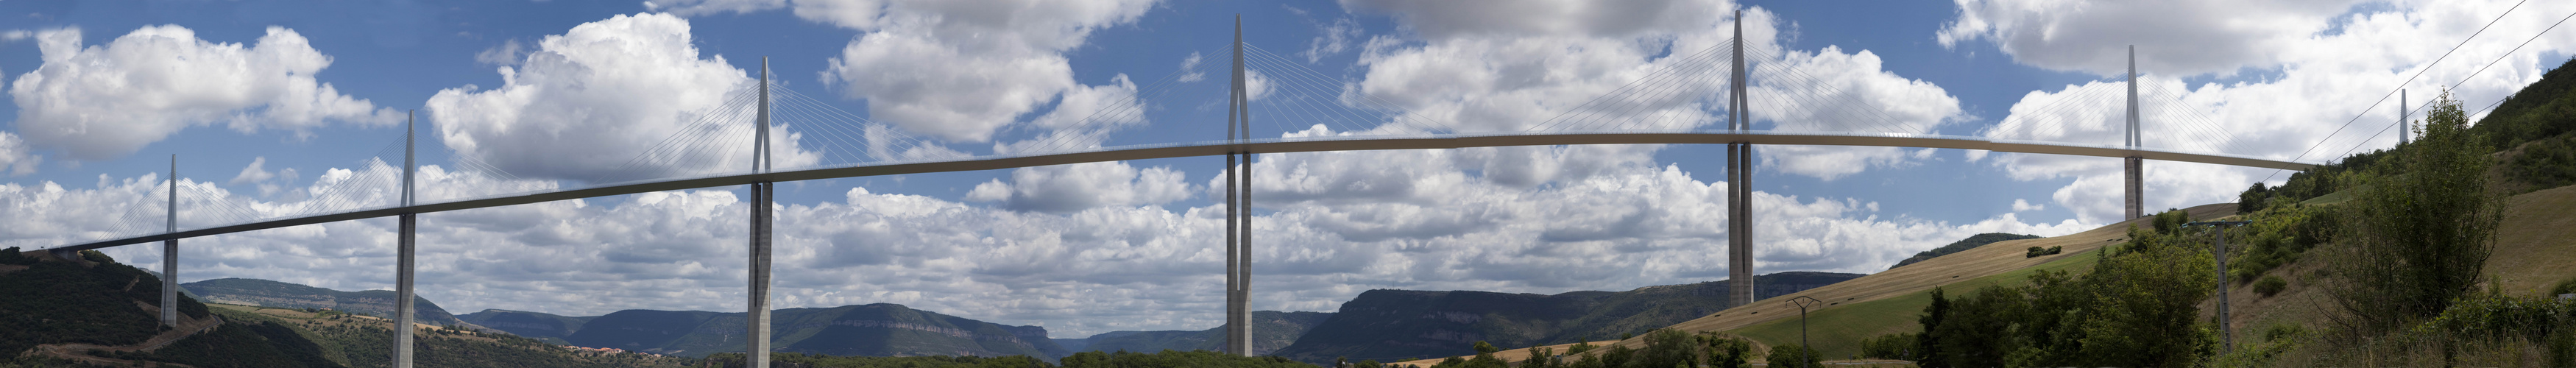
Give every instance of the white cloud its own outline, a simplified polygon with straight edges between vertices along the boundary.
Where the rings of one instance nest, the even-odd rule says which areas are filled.
[[[2529,84],[2558,62],[2541,57],[2576,50],[2576,33],[2552,32],[2508,56],[2507,52],[2576,9],[2576,4],[2531,2],[2499,22],[2437,66],[2430,63],[2515,3],[2511,1],[2400,3],[2394,8],[2365,11],[2332,19],[2318,18],[2279,5],[2250,7],[2229,19],[2306,19],[2282,29],[2318,29],[2294,36],[2295,42],[2272,45],[2264,57],[2232,60],[2215,69],[2178,64],[2150,67],[2148,46],[2140,46],[2141,70],[2180,70],[2171,74],[2149,74],[2140,78],[2141,124],[2147,147],[2192,152],[2211,152],[2316,162],[2336,160],[2357,147],[2363,151],[2393,146],[2395,133],[2371,136],[2396,120],[2398,104],[2394,97],[2374,107],[2372,103],[2400,85],[2412,91],[2410,104],[2422,104],[2444,88],[2460,83],[2455,91],[2472,112]],[[1987,137],[2106,145],[2120,144],[2126,86],[2116,82],[2091,82],[2029,93],[2013,106],[2003,124],[1979,133]],[[2051,196],[2085,222],[2115,221],[2121,212],[2120,162],[2116,159],[1999,153],[1991,162],[2016,180],[2074,179]],[[2250,181],[2287,179],[2271,170],[2150,161],[2146,166],[2146,205],[2150,211],[2207,203],[2232,202]],[[2098,9],[2060,10],[2029,16],[2049,18],[2038,23],[2077,28],[2118,25],[2094,22]],[[2227,72],[2240,66],[2278,72],[2261,80],[2187,84],[2173,78]],[[2035,65],[2056,58],[2076,58],[2088,51],[2038,48],[2012,54],[2018,60]],[[2187,33],[2138,36],[2140,44],[2198,45],[2204,38]],[[2222,44],[2205,51],[2222,55],[2230,45]],[[2479,72],[2486,62],[2501,58],[2494,68]],[[2065,30],[2071,34],[2094,34],[2092,30]]]
[[[826,83],[843,86],[845,96],[866,99],[873,117],[913,132],[953,141],[983,142],[1022,115],[1081,86],[1072,79],[1071,67],[1062,52],[1081,45],[1093,30],[1134,21],[1152,5],[1151,0],[1094,1],[1002,0],[983,1],[900,0],[896,1],[797,2],[794,9],[798,17],[864,31],[833,58],[823,76]]]
[[[1354,18],[1338,18],[1328,25],[1318,25],[1319,30],[1323,34],[1310,41],[1308,49],[1297,54],[1307,58],[1308,63],[1316,63],[1325,57],[1349,51],[1361,37],[1363,30]]]
[[[749,12],[781,8],[786,5],[787,0],[663,0],[661,1],[646,1],[642,3],[648,11],[667,12],[687,16],[733,12]],[[843,3],[864,3],[858,1],[842,2]]]
[[[733,67],[720,55],[699,56],[687,20],[664,14],[621,15],[573,27],[563,34],[546,36],[515,66],[498,67],[504,85],[483,91],[469,86],[442,90],[425,102],[430,118],[438,122],[439,136],[448,147],[522,177],[570,179],[599,182],[695,173],[732,172],[748,169],[750,156],[742,145],[702,143],[711,140],[750,140],[748,118],[736,124],[693,125],[724,111],[726,99],[757,84],[749,72]],[[820,155],[799,145],[794,126],[782,126],[773,133],[775,167],[787,168],[813,165]],[[677,148],[660,145],[669,137],[686,131],[702,139],[698,144]],[[657,148],[666,153],[644,161],[637,158]]]
[[[32,154],[29,145],[16,135],[8,132],[0,132],[0,169],[5,169],[9,176],[19,176],[34,173],[45,156]]]
[[[1474,36],[1572,36],[1622,38],[1656,32],[1682,32],[1707,26],[1720,20],[1737,4],[1727,1],[1631,1],[1609,2],[1580,1],[1517,0],[1464,2],[1373,0],[1342,0],[1342,6],[1357,11],[1374,11],[1394,14],[1408,28],[1432,40]]]
[[[260,157],[255,157],[253,162],[244,167],[228,184],[237,185],[247,183],[257,183],[264,182],[276,177],[276,175],[264,169],[265,160],[264,156]]]
[[[35,34],[43,65],[19,77],[9,90],[18,109],[18,132],[36,148],[61,150],[77,160],[105,160],[129,154],[189,126],[220,124],[245,133],[267,128],[303,133],[332,121],[378,126],[398,121],[400,114],[339,93],[331,84],[318,82],[314,74],[329,66],[331,58],[312,48],[304,37],[294,31],[272,25],[255,44],[216,43],[198,39],[194,31],[177,25],[145,26],[102,45],[82,46],[81,30],[65,28]]]
[[[1063,213],[1101,207],[1156,205],[1187,198],[1191,192],[1188,185],[1183,182],[1181,172],[1163,167],[1156,167],[1139,170],[1122,162],[1102,162],[1020,168],[1012,171],[1010,183],[997,179],[977,185],[965,198],[972,201],[999,202],[1000,207],[1008,209]]]
[[[1195,51],[1183,60],[1180,70],[1189,72],[1178,78],[1178,82],[1195,82],[1205,79],[1205,73],[1196,70],[1202,61],[1202,55]]]
[[[526,53],[525,46],[517,40],[513,39],[475,54],[475,60],[479,63],[500,66],[510,66],[517,65]]]
[[[2011,207],[2013,212],[2020,212],[2044,210],[2046,209],[2046,205],[2038,205],[2032,204],[2022,199],[2015,199]]]
[[[2137,45],[2141,69],[2182,74],[2229,72],[2248,67],[2260,68],[2283,61],[2284,49],[2295,48],[2334,26],[2330,22],[2364,2],[2359,0],[2318,0],[2250,2],[2215,0],[2140,2],[2076,2],[2033,0],[1956,0],[1961,11],[1934,38],[1948,48],[1970,41],[1987,40],[2021,63],[2051,69],[2110,75],[2126,71],[2129,45]]]
[[[273,172],[264,169],[265,161],[264,157],[254,157],[253,162],[246,166],[233,178],[226,183],[231,185],[254,184],[262,196],[271,196],[285,189],[284,185],[293,183],[298,180],[300,176],[295,168],[282,168]],[[270,183],[274,179],[283,179],[276,183]]]
[[[1725,81],[1718,78],[1726,64],[1690,57],[1733,38],[1733,20],[1722,14],[1736,5],[1715,0],[1623,3],[1466,3],[1410,2],[1352,4],[1394,12],[1401,23],[1430,39],[1418,45],[1383,37],[1372,40],[1359,61],[1369,69],[1354,90],[1361,96],[1388,101],[1432,121],[1446,121],[1462,131],[1689,129],[1720,124]],[[1939,125],[1966,119],[1957,100],[1940,87],[1883,71],[1879,57],[1866,50],[1847,54],[1835,46],[1813,51],[1788,50],[1781,46],[1781,25],[1771,12],[1747,8],[1744,34],[1751,70],[1751,110],[1761,130],[1924,133]],[[1764,148],[1763,165],[1794,174],[1833,180],[1873,167],[1904,166],[1910,159],[1901,148],[1778,146]],[[1563,153],[1599,152],[1605,155],[1561,158],[1575,166],[1607,166],[1649,158],[1661,146],[1625,146],[1615,149],[1582,148]],[[1610,99],[1595,101],[1635,81],[1668,72],[1696,78]],[[1514,11],[1542,8],[1574,16],[1541,16]],[[1501,161],[1506,167],[1531,167],[1520,162]],[[1549,123],[1561,115],[1578,117]]]

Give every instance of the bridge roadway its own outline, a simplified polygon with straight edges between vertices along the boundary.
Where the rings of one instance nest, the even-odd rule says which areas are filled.
[[[1543,132],[1342,136],[1258,139],[1243,143],[1216,141],[1107,147],[1093,150],[1025,155],[1001,155],[900,162],[882,162],[778,171],[644,180],[551,191],[508,194],[421,204],[408,207],[388,206],[265,220],[48,247],[41,249],[71,251],[377,217],[516,205],[605,196],[773,182],[890,175],[987,170],[1081,163],[1224,155],[1231,150],[1245,150],[1255,153],[1428,149],[1552,145],[1631,144],[1717,144],[1745,142],[1761,145],[1812,145],[1940,148],[2119,158],[2135,156],[2150,160],[2189,162],[2304,171],[2315,164],[2220,154],[2208,154],[2034,141],[1996,140],[1976,137],[1912,134],[1694,130],[1690,131]]]

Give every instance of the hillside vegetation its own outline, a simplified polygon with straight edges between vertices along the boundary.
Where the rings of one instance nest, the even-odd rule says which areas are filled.
[[[884,303],[823,308],[790,308],[771,311],[774,351],[847,356],[998,356],[1021,355],[1052,358],[1072,354],[1048,338],[1044,327],[1003,325],[913,309],[900,305]],[[625,310],[593,318],[564,339],[578,346],[622,349],[701,358],[712,353],[745,349],[739,336],[745,328],[745,314],[696,311]]]
[[[318,309],[299,310],[201,303],[182,295],[180,328],[163,328],[158,322],[159,281],[150,274],[93,251],[80,252],[77,259],[57,259],[44,252],[20,252],[12,248],[0,251],[0,294],[9,296],[0,300],[0,352],[11,357],[0,366],[137,365],[168,363],[197,367],[389,367],[393,322],[379,318]],[[485,367],[508,366],[578,367],[676,367],[691,361],[640,354],[615,354],[583,352],[515,336],[452,330],[422,325],[415,352],[419,367]]]
[[[1338,359],[1390,361],[1472,354],[1471,344],[1482,341],[1503,346],[1523,346],[1621,338],[1705,315],[1728,308],[1726,281],[1676,285],[1652,286],[1623,292],[1581,291],[1551,295],[1461,291],[1370,290],[1343,304],[1334,315],[1276,355],[1299,361],[1325,365]],[[1756,276],[1757,295],[1774,296],[1841,283],[1861,275],[1813,272],[1788,272]]]
[[[564,338],[576,333],[584,324],[597,317],[573,317],[534,312],[493,309],[487,309],[483,311],[456,316],[460,321],[521,336],[557,344],[570,345]]]
[[[1099,334],[1083,339],[1053,339],[1059,344],[1072,351],[1131,352],[1156,352],[1166,350],[1185,351],[1202,350],[1219,351],[1223,349],[1225,326],[1195,331],[1116,331]],[[1266,355],[1288,346],[1319,324],[1331,317],[1334,313],[1306,312],[1255,311],[1251,313],[1253,339],[1252,350],[1255,355]]]
[[[1985,233],[1976,235],[1939,247],[1924,251],[1905,259],[1890,267],[1890,269],[1901,267],[1933,258],[2003,241],[2012,240],[2034,239],[2040,237],[2033,235],[2014,234],[2004,233]]]
[[[391,318],[395,308],[396,292],[391,290],[341,291],[284,282],[257,279],[225,278],[180,284],[183,289],[208,301],[216,303],[296,309],[305,308],[324,308],[379,317]],[[443,326],[459,324],[460,320],[424,297],[415,296],[415,318],[416,322]]]

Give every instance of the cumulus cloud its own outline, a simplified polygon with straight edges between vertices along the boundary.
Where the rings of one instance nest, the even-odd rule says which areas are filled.
[[[1721,124],[1725,79],[1693,78],[1603,101],[1594,100],[1638,80],[1664,73],[1695,76],[1722,75],[1725,64],[1691,57],[1733,38],[1732,3],[1718,1],[1596,2],[1508,2],[1496,3],[1402,2],[1355,2],[1347,6],[1391,12],[1407,27],[1427,39],[1418,44],[1383,36],[1372,40],[1359,61],[1369,69],[1353,90],[1361,96],[1388,101],[1432,121],[1445,121],[1462,131],[1517,131],[1531,129],[1615,130],[1620,129],[1679,130]],[[1770,11],[1746,9],[1744,34],[1751,70],[1751,110],[1760,130],[1919,133],[1966,118],[1957,99],[1938,86],[1885,72],[1878,57],[1870,51],[1846,52],[1834,46],[1808,52],[1781,47],[1781,23]],[[1786,172],[1832,180],[1872,167],[1902,166],[1912,159],[1899,148],[1766,146],[1762,165]],[[1574,166],[1603,166],[1648,159],[1660,145],[1560,150]],[[1541,150],[1509,147],[1495,157],[1532,157]],[[1583,116],[1575,122],[1548,122],[1552,117]],[[1498,161],[1510,167],[1532,167],[1525,161]]]
[[[676,148],[660,146],[674,134],[690,134],[713,140],[750,140],[748,118],[699,125],[702,120],[737,116],[723,113],[728,99],[758,84],[751,74],[730,64],[720,55],[702,56],[693,45],[688,21],[666,14],[636,14],[587,23],[538,41],[517,65],[497,67],[504,81],[501,86],[483,90],[471,85],[438,91],[425,105],[445,146],[522,177],[569,179],[600,182],[684,174],[740,171],[749,167],[750,155],[741,145],[706,144]],[[775,167],[805,167],[819,161],[819,154],[800,147],[794,127],[786,125],[773,132]],[[664,153],[646,161],[637,158],[657,149]]]
[[[246,166],[233,178],[226,183],[231,185],[254,184],[263,196],[273,195],[285,189],[284,184],[290,184],[300,178],[296,168],[284,168],[274,171],[265,170],[265,156],[254,158],[253,162]],[[281,180],[281,183],[270,183],[274,179]]]
[[[1947,48],[1978,40],[1989,41],[2019,62],[2048,69],[2081,71],[2103,75],[2125,72],[2129,45],[2139,47],[2138,64],[2149,70],[2190,74],[2233,71],[2245,67],[2261,67],[2282,61],[2283,49],[2293,48],[2332,27],[2331,21],[2364,2],[2355,0],[2272,1],[2255,3],[2215,0],[2198,0],[2159,2],[2068,2],[2033,0],[1957,0],[1960,11],[1934,38]]]
[[[0,169],[4,169],[10,176],[19,176],[34,173],[43,160],[44,156],[32,154],[29,145],[15,134],[7,132],[0,132]]]
[[[314,74],[329,66],[332,58],[312,48],[306,38],[292,30],[271,26],[252,46],[199,40],[193,30],[175,25],[145,26],[101,45],[82,46],[82,32],[75,28],[48,30],[34,34],[43,64],[17,78],[9,90],[18,109],[17,130],[34,148],[59,150],[79,160],[105,160],[129,154],[191,126],[220,124],[244,133],[265,129],[283,129],[301,134],[334,121],[363,125],[385,125],[399,120],[399,112],[374,107],[369,101],[340,94],[331,84],[318,82]]]
[[[867,99],[872,116],[914,132],[953,141],[983,142],[1016,118],[1081,86],[1073,80],[1070,64],[1061,52],[1082,45],[1092,30],[1133,21],[1152,5],[1150,0],[1094,1],[1049,1],[1027,0],[966,1],[899,0],[895,1],[796,2],[794,12],[800,17],[865,32],[832,58],[823,76],[827,83],[840,85],[847,97]]]
[[[2412,90],[2412,104],[2420,104],[2447,88],[2475,110],[2537,80],[2559,60],[2542,60],[2543,55],[2563,55],[2576,48],[2576,34],[2551,32],[2510,54],[2514,47],[2576,9],[2576,4],[2528,3],[2439,65],[2430,63],[2515,3],[2511,1],[2410,3],[2340,16],[2315,16],[2313,7],[2343,9],[2335,4],[2270,4],[2237,10],[2223,19],[2280,19],[2289,24],[2244,25],[2279,28],[2291,35],[2247,34],[2246,39],[2288,38],[2298,42],[2258,44],[2267,50],[2258,57],[2226,56],[2238,41],[2213,42],[2191,32],[2140,34],[2140,99],[2145,145],[2152,148],[2322,162],[2341,158],[2347,151],[2385,148],[2395,144],[2395,133],[2372,135],[2397,120],[2398,103],[2394,98],[2372,105],[2396,86]],[[2027,94],[2011,108],[2003,123],[1979,133],[1992,138],[2112,145],[2121,142],[2126,86],[2116,81],[2075,84]],[[2051,197],[2088,223],[2115,220],[2121,211],[2119,159],[1999,153],[1991,162],[2016,180],[2073,179]],[[2146,166],[2146,207],[2157,209],[2230,201],[2253,180],[2286,180],[2272,170],[2150,161]],[[2040,9],[2017,17],[2036,19],[2025,24],[2056,24],[2064,35],[2097,35],[2123,24],[2097,12],[2131,5],[2093,4],[2063,9]],[[2035,65],[2078,59],[2091,51],[2069,48],[2028,47],[2012,54],[2016,60]],[[2279,71],[2263,79],[2187,84],[2175,78],[2225,73],[2241,67]],[[2180,58],[2150,64],[2154,54],[2225,59],[2224,63],[2193,64]],[[2156,50],[2146,45],[2193,45],[2189,51]],[[1956,23],[1986,22],[1973,9]],[[2064,45],[2126,41],[2063,39]],[[2193,11],[2202,4],[2190,2],[2170,11]],[[2498,61],[2492,69],[2480,70],[2490,60]]]
[[[2032,204],[2023,199],[2015,199],[2011,207],[2013,212],[2019,212],[2043,210],[2046,209],[2046,205],[2040,205]]]
[[[476,62],[490,65],[503,66],[516,65],[526,53],[525,46],[516,40],[513,39],[474,54]]]
[[[1635,1],[1613,2],[1526,0],[1465,2],[1376,0],[1342,0],[1344,8],[1394,14],[1410,29],[1432,39],[1478,36],[1535,36],[1577,35],[1591,37],[1624,37],[1657,32],[1672,32],[1705,27],[1734,8],[1736,4],[1724,1]]]
[[[1310,41],[1308,48],[1297,55],[1305,57],[1309,63],[1320,62],[1322,58],[1346,52],[1350,50],[1361,38],[1363,30],[1355,18],[1338,18],[1329,24],[1318,24],[1319,31],[1323,34]]]
[[[1061,213],[1111,206],[1157,205],[1187,198],[1191,191],[1183,181],[1181,172],[1163,167],[1148,168],[1140,170],[1122,162],[1100,162],[1013,169],[1009,183],[996,179],[977,185],[964,197],[971,201],[998,202],[1001,208]]]

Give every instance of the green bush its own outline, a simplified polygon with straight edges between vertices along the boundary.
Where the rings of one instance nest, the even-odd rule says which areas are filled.
[[[2025,258],[2033,258],[2042,256],[2053,255],[2062,253],[2063,246],[2044,247],[2033,246],[2026,249]]]
[[[1918,347],[1919,334],[1913,333],[1898,333],[1863,339],[1863,357],[1879,359],[1914,360],[1918,359],[1915,353]]]
[[[1810,367],[1820,367],[1820,358],[1816,350],[1793,344],[1781,344],[1773,347],[1766,358],[1768,367],[1777,368]]]
[[[2285,289],[2287,281],[2277,276],[2266,276],[2254,284],[2254,290],[2258,293],[2266,297],[2274,296]]]
[[[2563,135],[2531,143],[2523,147],[2523,151],[2505,162],[2504,173],[2511,179],[2532,185],[2531,189],[2544,189],[2576,184],[2576,135]]]

